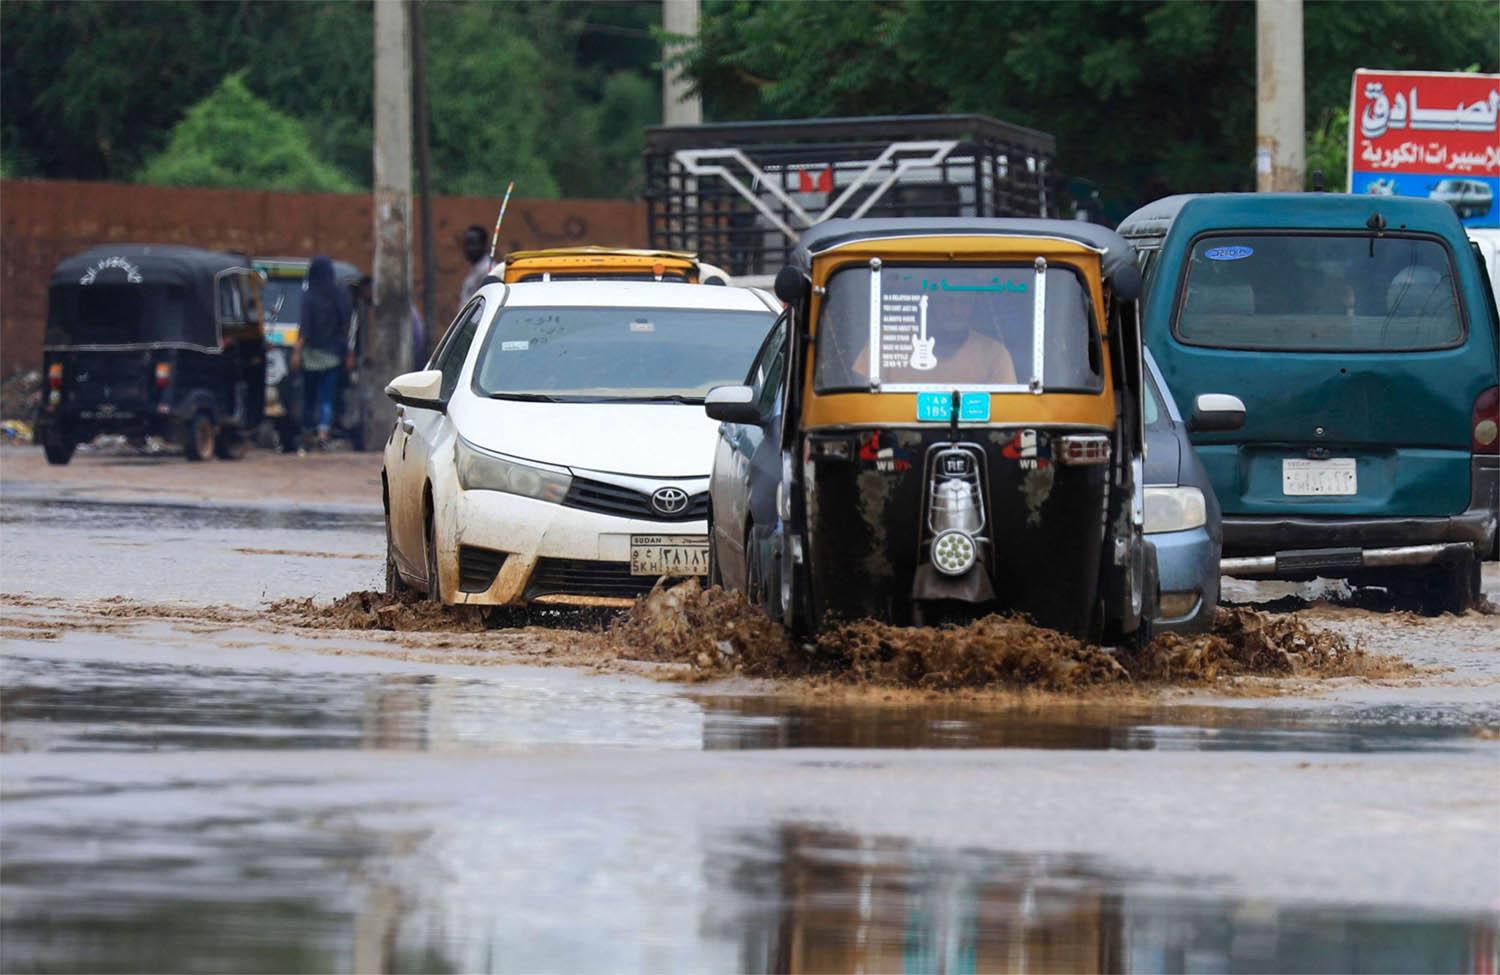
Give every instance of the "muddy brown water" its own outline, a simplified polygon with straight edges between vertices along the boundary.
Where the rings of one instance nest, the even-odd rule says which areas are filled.
[[[712,643],[618,643],[595,622],[538,617],[530,627],[497,629],[397,606],[374,592],[380,524],[358,515],[19,505],[0,499],[0,751],[0,971],[105,971],[1477,971],[1495,967],[1500,747],[1499,655],[1488,619],[1409,619],[1343,606],[1243,617],[1226,650],[1195,642],[1205,674],[1182,664],[1182,647],[1154,659],[1168,677],[1131,669],[1078,690],[1011,644],[1101,668],[1092,651],[1006,621],[915,641],[875,626],[846,637],[845,676],[757,677],[742,661],[783,659],[764,623],[737,607],[669,630]],[[1336,676],[1356,647],[1419,665],[1418,674]]]

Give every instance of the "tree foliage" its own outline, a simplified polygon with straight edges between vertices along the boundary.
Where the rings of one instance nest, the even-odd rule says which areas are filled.
[[[10,175],[130,180],[167,145],[167,132],[229,75],[240,73],[246,87],[275,109],[303,123],[313,154],[367,188],[372,177],[372,5],[368,2],[267,3],[244,0],[211,3],[11,0],[0,5],[0,148]],[[526,196],[622,196],[639,189],[642,127],[659,119],[658,43],[650,31],[660,21],[659,2],[606,3],[587,0],[486,4],[426,1],[424,9],[434,186],[438,192],[496,194],[511,177]]]
[[[356,186],[344,175],[317,158],[300,123],[253,95],[246,87],[241,73],[228,76],[210,95],[189,109],[184,119],[173,128],[166,147],[140,170],[138,181],[160,185],[255,188],[292,191],[352,192]]]
[[[1123,0],[980,2],[973,0],[852,0],[838,4],[709,0],[700,44],[688,63],[712,113],[722,118],[977,112],[1048,131],[1058,136],[1061,169],[1096,179],[1108,195],[1133,199],[1177,191],[1237,189],[1253,187],[1255,30],[1253,3],[1127,2]],[[1485,70],[1495,70],[1500,8],[1491,0],[1434,0],[1424,3],[1371,0],[1360,4],[1308,2],[1304,8],[1308,121],[1314,129],[1348,99],[1354,67],[1461,69],[1479,58]]]

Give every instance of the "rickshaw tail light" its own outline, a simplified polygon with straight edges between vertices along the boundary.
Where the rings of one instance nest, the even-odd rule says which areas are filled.
[[[1108,463],[1111,453],[1110,439],[1106,436],[1099,434],[1063,435],[1059,448],[1055,453],[1059,462],[1072,465],[1095,465]]]
[[[973,567],[977,560],[977,545],[971,536],[963,531],[944,531],[933,540],[931,557],[934,567],[941,573],[951,576],[961,575]]]
[[[62,385],[63,367],[61,363],[52,363],[48,369],[48,382],[49,388],[55,390],[60,389]]]
[[[164,362],[158,362],[155,367],[155,383],[158,388],[164,388],[169,384],[171,377],[172,367],[170,363]]]

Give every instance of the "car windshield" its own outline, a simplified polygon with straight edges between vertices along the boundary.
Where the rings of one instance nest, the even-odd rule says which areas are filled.
[[[262,288],[264,303],[268,313],[271,309],[275,309],[277,301],[281,300],[282,304],[275,318],[276,324],[300,324],[300,311],[304,288],[304,280],[299,278],[271,277],[264,284]]]
[[[659,400],[700,401],[712,387],[741,383],[775,318],[771,312],[681,308],[527,307],[501,310],[488,332],[474,369],[473,391],[482,396],[600,401]]]
[[[1206,236],[1192,246],[1175,332],[1184,343],[1225,348],[1309,351],[1404,351],[1439,348],[1456,344],[1463,336],[1453,270],[1446,248],[1435,240],[1396,236],[1241,235]]]
[[[829,281],[819,318],[815,383],[818,392],[869,389],[872,357],[878,357],[880,388],[898,392],[910,387],[1027,386],[1035,376],[1034,312],[1038,275],[1030,265],[886,265],[880,270],[877,295],[869,268],[859,266],[837,272]],[[1068,268],[1052,267],[1045,274],[1042,386],[1056,390],[1097,390],[1101,385],[1100,358],[1089,298],[1081,277]],[[877,328],[869,327],[873,307],[879,310]]]

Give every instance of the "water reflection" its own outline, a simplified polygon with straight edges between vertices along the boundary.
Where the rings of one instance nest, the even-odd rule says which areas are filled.
[[[1493,918],[1433,916],[1192,896],[1193,884],[1162,878],[1120,876],[1082,857],[923,848],[896,838],[873,838],[791,823],[768,835],[751,833],[728,837],[722,845],[733,854],[709,861],[712,883],[733,893],[710,908],[710,930],[738,936],[740,969],[756,972],[1303,972],[1494,972],[1496,924]]]
[[[805,748],[951,749],[978,748],[1023,748],[1028,749],[1358,752],[1411,751],[1473,746],[1477,741],[1472,730],[1481,717],[1471,712],[1429,716],[1431,723],[1417,724],[1385,707],[1331,714],[1208,707],[1111,704],[1107,701],[1006,708],[928,701],[910,705],[873,705],[814,702],[763,696],[703,696],[697,699],[704,710],[704,748],[710,750]]]

